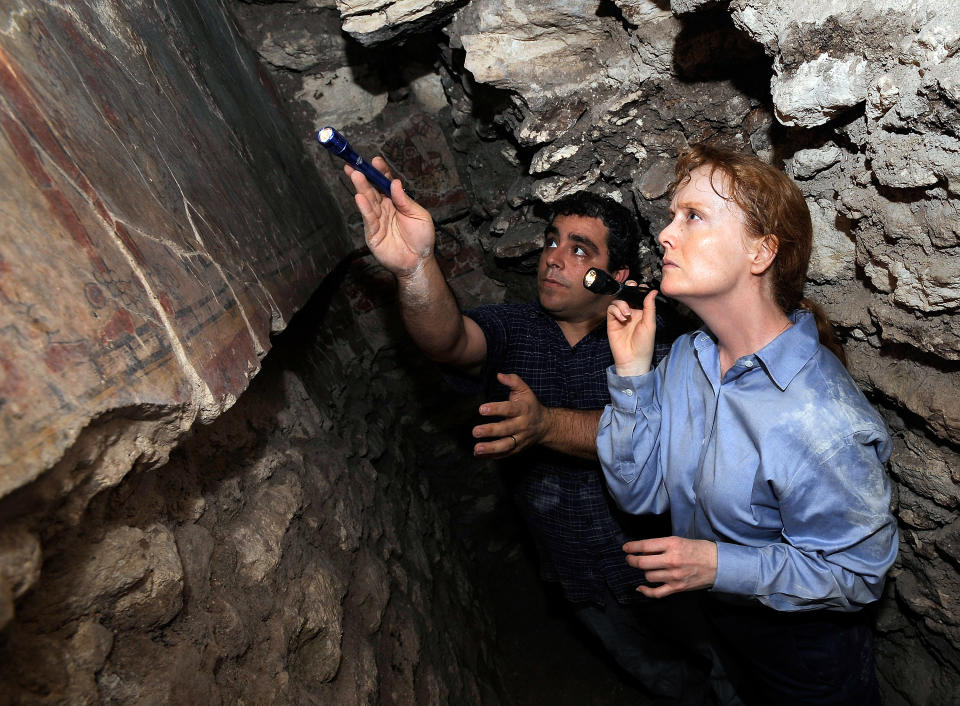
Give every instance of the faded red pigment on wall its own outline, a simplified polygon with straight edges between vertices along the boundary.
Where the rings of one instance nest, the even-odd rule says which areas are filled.
[[[181,420],[181,427],[217,416],[245,389],[270,345],[269,334],[282,328],[349,246],[338,208],[304,164],[293,136],[257,64],[217,2],[158,2],[131,9],[127,3],[80,0],[60,5],[36,1],[19,1],[0,42],[0,498],[33,480],[61,459],[84,430],[111,413],[142,415],[156,409]]]

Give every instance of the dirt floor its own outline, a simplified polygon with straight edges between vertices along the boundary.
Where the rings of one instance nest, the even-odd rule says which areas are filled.
[[[514,554],[490,574],[491,597],[494,607],[501,661],[504,668],[502,679],[508,704],[518,706],[573,706],[629,704],[633,706],[666,706],[667,701],[653,698],[618,668],[570,615],[557,589],[539,581],[531,556]]]

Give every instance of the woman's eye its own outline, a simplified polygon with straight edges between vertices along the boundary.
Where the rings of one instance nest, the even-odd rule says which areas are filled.
[[[691,211],[689,212],[688,213],[688,219],[691,220],[702,220],[699,214],[695,212]]]

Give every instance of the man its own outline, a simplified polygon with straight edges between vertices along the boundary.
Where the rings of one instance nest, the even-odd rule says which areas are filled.
[[[362,174],[348,167],[370,252],[396,276],[402,319],[409,334],[428,357],[486,381],[499,380],[501,401],[483,403],[479,413],[503,419],[474,427],[476,456],[514,456],[519,470],[516,485],[517,498],[538,547],[544,579],[558,581],[577,618],[598,637],[618,663],[654,693],[682,701],[703,684],[661,637],[650,634],[648,609],[638,610],[636,588],[644,576],[624,562],[622,545],[631,539],[620,525],[596,459],[596,432],[602,409],[609,400],[604,371],[612,362],[605,326],[606,311],[613,297],[596,295],[583,288],[583,276],[591,266],[607,270],[620,282],[627,280],[638,252],[638,230],[629,211],[612,200],[590,194],[577,194],[558,203],[547,231],[538,267],[538,303],[484,306],[462,314],[433,255],[435,232],[430,215],[404,193],[399,181],[392,181],[390,200],[374,190]],[[389,176],[384,161],[376,157],[373,164]],[[670,346],[660,343],[658,354],[665,355]]]

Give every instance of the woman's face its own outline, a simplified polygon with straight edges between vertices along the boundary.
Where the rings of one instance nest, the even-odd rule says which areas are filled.
[[[758,239],[751,237],[746,229],[744,213],[734,201],[726,198],[729,188],[721,171],[714,171],[712,185],[709,166],[701,166],[692,171],[690,177],[676,192],[670,206],[671,221],[660,234],[658,239],[664,249],[661,286],[661,292],[694,308],[698,300],[733,295],[732,301],[752,279],[751,268],[755,262],[754,249]]]

